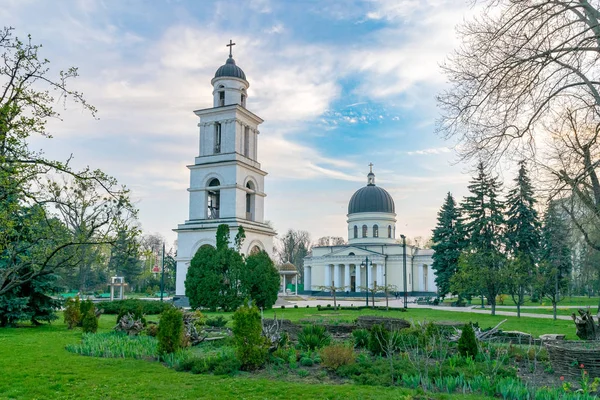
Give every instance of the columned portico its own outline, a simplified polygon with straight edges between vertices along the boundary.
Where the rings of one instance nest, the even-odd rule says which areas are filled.
[[[344,291],[351,291],[351,267],[349,264],[345,264],[344,269]]]
[[[304,290],[308,291],[312,290],[312,275],[311,277],[312,272],[312,268],[309,266],[304,266]]]

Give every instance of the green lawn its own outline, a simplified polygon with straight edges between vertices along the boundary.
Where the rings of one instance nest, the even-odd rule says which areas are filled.
[[[600,298],[596,297],[578,296],[573,296],[569,297],[566,297],[559,302],[559,306],[585,306],[598,307],[600,302]],[[551,306],[551,302],[547,299],[543,298],[541,302],[531,302],[528,297],[523,305],[528,306]],[[509,295],[505,295],[504,305],[510,306],[514,306],[516,304]],[[478,305],[481,303],[480,298],[473,298],[472,305]],[[449,304],[456,300],[456,298],[444,299],[444,304]]]
[[[320,383],[313,377],[304,383],[299,376],[293,382],[258,378],[242,374],[236,377],[219,377],[178,372],[169,369],[156,362],[126,359],[105,359],[79,356],[65,351],[65,344],[79,342],[81,335],[81,330],[68,331],[61,321],[50,326],[9,328],[0,329],[0,359],[2,363],[0,378],[0,399],[7,399],[166,399],[193,399],[197,398],[218,399],[236,398],[245,399],[293,399],[297,398],[316,399],[372,399],[385,398],[398,399],[407,398],[412,392],[403,389],[361,386],[353,384],[337,385]],[[358,315],[382,315],[404,318],[415,321],[434,320],[477,321],[483,327],[495,325],[504,318],[470,313],[455,313],[423,309],[412,309],[407,312],[376,310],[342,310],[338,312],[312,309],[287,309],[268,310],[264,315],[271,318],[275,312],[279,318],[286,318],[296,321],[304,319],[346,322],[354,320]],[[566,333],[570,339],[574,339],[574,329],[571,322],[509,317],[505,317],[509,320],[503,326],[504,330],[517,329],[537,335],[543,333]],[[113,327],[115,315],[101,317],[101,331],[107,331]],[[434,395],[434,398],[482,398],[477,396],[460,396]],[[220,314],[207,313],[209,317]]]

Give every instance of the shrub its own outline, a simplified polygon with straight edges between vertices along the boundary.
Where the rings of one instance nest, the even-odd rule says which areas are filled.
[[[160,322],[158,327],[157,338],[159,342],[158,349],[160,355],[162,355],[175,352],[182,347],[183,331],[184,331],[183,320],[183,312],[173,307],[171,307],[161,313]]]
[[[145,332],[147,336],[156,337],[158,333],[158,325],[154,323],[152,324],[148,324],[145,329]]]
[[[383,324],[377,324],[372,326],[368,343],[368,348],[370,352],[374,355],[380,356],[385,354],[385,344],[389,341],[390,337],[390,332],[385,328]]]
[[[222,316],[219,316],[215,318],[210,318],[206,319],[206,325],[212,327],[223,327],[227,324],[227,320]]]
[[[308,357],[303,357],[302,359],[301,357],[300,363],[301,365],[306,367],[310,367],[314,365],[314,362],[312,358]]]
[[[281,309],[285,309],[285,305],[281,305]]]
[[[65,307],[64,316],[64,322],[68,325],[68,329],[72,329],[76,326],[78,326],[81,320],[82,314],[81,316],[79,296],[74,298],[71,298],[67,300]]]
[[[83,317],[82,322],[82,328],[84,333],[96,333],[98,328],[98,320],[95,313],[95,308],[92,303],[92,308],[88,308],[86,313]]]
[[[128,299],[126,300],[119,300],[107,302],[103,302],[102,305],[105,314],[114,315],[120,314],[121,312],[126,313],[152,315],[157,315],[173,306],[169,303],[150,300]]]
[[[458,342],[458,346],[457,347],[460,354],[465,357],[471,357],[475,358],[477,356],[478,350],[477,342],[473,328],[471,324],[465,324]]]
[[[294,305],[294,308],[297,309],[298,309],[298,305]]]
[[[81,302],[80,303],[80,310],[82,318],[86,316],[86,315],[90,309],[95,310],[95,307],[93,302],[89,299],[88,299]]]
[[[354,351],[352,347],[344,344],[334,344],[329,346],[324,347],[320,352],[322,360],[322,364],[324,367],[334,371],[338,369],[339,367],[352,364],[355,362],[355,355]]]
[[[369,339],[369,332],[365,329],[357,329],[352,331],[352,334],[354,342],[354,347],[357,348],[366,348],[368,347]]]
[[[243,369],[248,370],[255,370],[262,367],[267,359],[268,351],[268,347],[266,338],[262,336],[262,326],[260,312],[256,306],[240,306],[233,315],[233,324],[234,342],[236,349],[236,355],[241,363]]]
[[[330,335],[326,331],[325,327],[317,325],[310,325],[304,327],[298,335],[298,342],[301,348],[305,350],[315,350],[326,346],[330,343],[331,339]]]

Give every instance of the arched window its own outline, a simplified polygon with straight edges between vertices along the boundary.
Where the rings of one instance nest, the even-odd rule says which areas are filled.
[[[253,191],[254,192],[247,192],[246,195],[246,219],[252,221],[254,220],[255,196],[254,190],[255,191],[256,190],[254,185],[252,181],[249,181],[246,186],[246,188]]]
[[[388,227],[388,238],[392,238],[392,228],[390,224]]]
[[[244,89],[242,89],[241,100],[241,106],[245,108],[246,106],[246,97],[247,97],[246,93]]]
[[[362,237],[365,238],[367,237],[368,229],[367,225],[363,225],[362,228]]]
[[[250,130],[248,126],[247,125],[244,129],[244,140],[243,149],[244,155],[245,157],[249,157],[250,149]]]
[[[222,85],[220,85],[218,95],[219,93],[219,101],[218,106],[224,106],[225,104],[225,95],[224,86]]]
[[[354,229],[354,238],[358,238],[358,228],[355,224],[353,231]]]
[[[373,236],[374,238],[378,238],[379,236],[378,229],[378,225],[374,225],[373,228]]]
[[[222,136],[221,125],[219,122],[215,123],[215,127],[214,146],[214,153],[217,154],[221,152],[221,140]]]
[[[218,179],[214,178],[209,183],[209,190],[207,192],[207,219],[219,219],[220,199],[220,190],[216,189],[210,189],[212,187],[219,187],[220,183]]]
[[[261,249],[257,246],[255,244],[255,247],[254,245],[250,251],[250,255],[254,255],[255,254],[260,253]]]

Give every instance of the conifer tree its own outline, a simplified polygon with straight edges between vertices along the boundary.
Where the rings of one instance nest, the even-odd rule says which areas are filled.
[[[569,226],[566,221],[567,216],[561,215],[559,205],[556,200],[551,200],[546,211],[542,228],[542,254],[540,263],[538,284],[542,295],[552,301],[554,320],[557,316],[556,309],[561,295],[565,290],[568,284],[572,267],[571,253],[569,240],[570,236],[570,231]]]
[[[460,212],[451,193],[448,192],[444,203],[438,214],[438,219],[437,224],[433,231],[432,241],[434,243],[432,247],[434,251],[432,267],[436,273],[435,281],[438,288],[438,295],[443,298],[450,292],[450,281],[452,277],[456,272],[460,255],[464,245],[463,227],[460,218]]]
[[[467,293],[475,291],[486,297],[492,308],[492,315],[495,315],[496,297],[504,288],[504,282],[503,269],[506,265],[505,258],[502,252],[503,246],[503,227],[504,223],[502,202],[498,199],[498,195],[501,190],[501,182],[496,178],[485,172],[484,164],[480,162],[477,167],[477,176],[473,178],[468,187],[472,194],[464,199],[462,206],[463,221],[467,248],[461,256],[459,264],[460,274],[454,278],[451,287],[453,291]]]
[[[525,162],[521,162],[518,175],[515,179],[516,186],[509,191],[506,202],[507,210],[506,231],[505,235],[507,250],[511,258],[507,270],[506,287],[517,307],[517,313],[520,318],[520,308],[525,299],[525,294],[531,282],[539,256],[541,236],[541,226],[535,206],[536,202],[533,187],[527,173]]]

